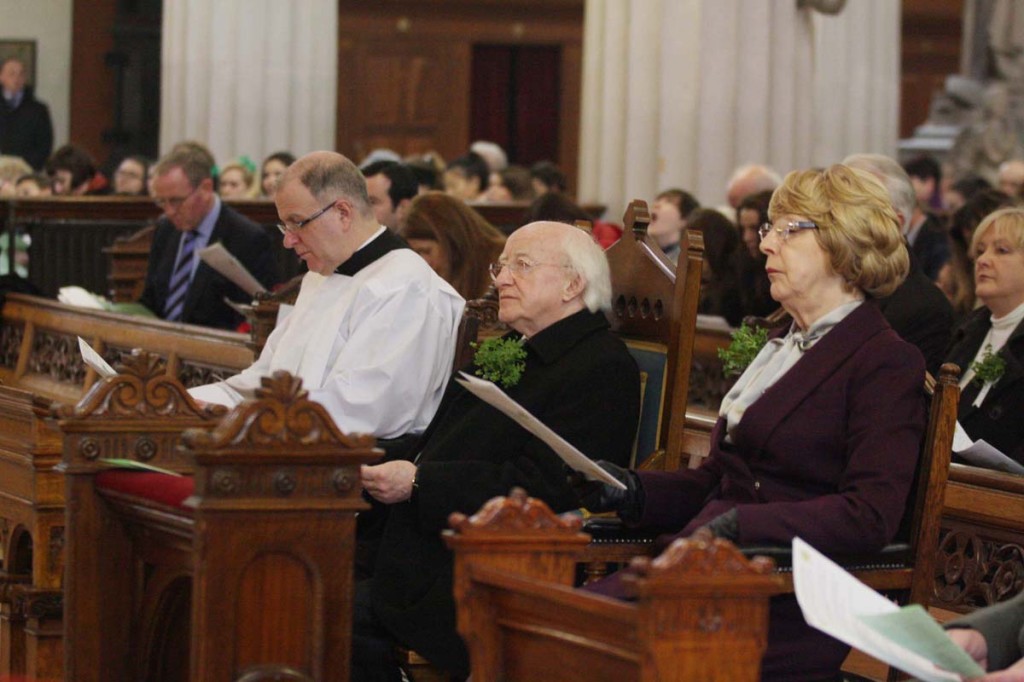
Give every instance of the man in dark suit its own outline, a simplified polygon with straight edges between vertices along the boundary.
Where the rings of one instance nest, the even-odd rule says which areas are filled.
[[[915,253],[910,251],[911,270],[903,283],[892,295],[878,300],[879,308],[889,323],[903,339],[918,347],[925,359],[927,370],[935,377],[943,360],[954,325],[952,306],[940,289],[925,275],[920,266]]]
[[[951,335],[954,322],[952,306],[927,273],[914,248],[908,245],[911,258],[911,269],[903,283],[889,296],[879,300],[879,307],[892,328],[905,340],[918,347],[925,359],[927,370],[935,376],[941,363]],[[888,192],[894,209],[898,216],[904,236],[910,234],[917,204],[916,194],[910,178],[904,170],[895,160],[881,154],[855,154],[844,159],[843,164],[869,172],[879,179]],[[943,234],[942,239],[949,239]]]
[[[398,680],[397,666],[388,656],[396,641],[426,657],[433,664],[464,676],[468,673],[467,651],[455,630],[455,610],[452,592],[452,556],[439,537],[451,512],[475,513],[487,500],[519,485],[560,512],[577,507],[576,496],[566,480],[564,465],[551,449],[510,419],[451,381],[435,417],[414,450],[415,461],[391,461],[363,468],[363,483],[368,493],[389,508],[372,580],[357,585],[354,619],[353,680]],[[504,389],[515,400],[588,456],[596,459],[608,457],[624,465],[629,457],[639,413],[639,370],[622,342],[610,334],[602,311],[610,307],[611,285],[604,253],[584,232],[559,223],[533,223],[515,232],[507,242],[499,263],[492,268],[500,300],[499,318],[515,330],[505,337],[512,342],[521,341],[526,355],[520,380]]]
[[[0,86],[2,97],[0,101],[0,153],[22,157],[36,171],[41,170],[53,147],[53,130],[48,106],[34,97],[32,86],[26,84],[26,66],[18,59],[12,57],[0,61]]]
[[[181,147],[160,161],[155,170],[152,191],[155,202],[164,212],[157,225],[150,254],[145,286],[140,302],[162,319],[233,330],[243,319],[223,301],[225,297],[237,302],[250,302],[251,296],[201,261],[198,256],[200,249],[219,242],[240,261],[263,286],[268,288],[278,282],[278,273],[269,236],[263,228],[223,204],[215,192],[211,172],[214,159],[205,151],[196,147]]]

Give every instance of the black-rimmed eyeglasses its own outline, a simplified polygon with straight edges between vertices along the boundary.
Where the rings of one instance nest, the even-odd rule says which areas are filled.
[[[337,200],[335,200],[325,206],[306,219],[290,224],[286,222],[278,223],[277,227],[283,236],[290,232],[296,232],[300,230],[304,227],[324,214],[335,205]]]

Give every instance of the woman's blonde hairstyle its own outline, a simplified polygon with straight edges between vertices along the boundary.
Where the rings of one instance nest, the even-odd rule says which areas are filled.
[[[828,255],[832,269],[846,280],[847,284],[872,297],[887,297],[901,284],[909,271],[909,255],[888,192],[871,174],[837,163],[823,170],[792,171],[773,195],[769,208],[769,216],[774,221],[785,215],[802,216],[812,221],[820,228],[814,231],[815,238]]]
[[[236,170],[240,171],[243,177],[243,183],[245,187],[244,198],[253,198],[258,197],[261,189],[254,167],[242,160],[235,160],[226,164],[219,169],[219,177],[223,177],[225,173],[231,170]]]
[[[969,250],[969,256],[973,261],[976,257],[976,245],[983,234],[991,227],[997,228],[1003,236],[1015,245],[1019,249],[1024,249],[1024,208],[1014,207],[998,209],[986,216],[978,225],[973,234]]]

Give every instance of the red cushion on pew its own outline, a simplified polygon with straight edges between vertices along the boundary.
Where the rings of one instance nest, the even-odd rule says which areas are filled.
[[[194,479],[190,476],[174,476],[159,473],[118,470],[107,470],[96,475],[96,485],[99,489],[113,491],[138,497],[171,507],[184,509],[181,504],[194,492]]]

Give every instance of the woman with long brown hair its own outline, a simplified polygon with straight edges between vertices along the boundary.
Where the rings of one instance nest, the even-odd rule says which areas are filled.
[[[422,256],[438,275],[447,281],[467,300],[481,297],[491,284],[487,266],[501,254],[506,237],[461,200],[440,192],[429,192],[414,198],[401,234],[413,249]]]

